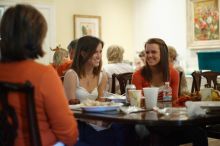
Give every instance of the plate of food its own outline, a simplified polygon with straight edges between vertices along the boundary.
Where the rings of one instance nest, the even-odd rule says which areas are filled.
[[[98,112],[113,111],[119,109],[119,107],[122,105],[113,105],[109,106],[89,106],[81,107],[83,111],[92,112]]]
[[[215,107],[219,107],[220,109],[220,102],[218,101],[196,101],[198,102],[193,102],[193,104],[196,104],[203,108]]]
[[[102,102],[90,100],[89,101],[83,102],[80,107],[83,111],[90,112],[100,112],[111,111],[118,110],[120,106],[124,105],[122,103],[108,102]]]
[[[197,102],[192,102],[195,104],[199,105],[202,109],[206,109],[206,113],[219,113],[220,111],[220,102],[218,101],[199,101]]]

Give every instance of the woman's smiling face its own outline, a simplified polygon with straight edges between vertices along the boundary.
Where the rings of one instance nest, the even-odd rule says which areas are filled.
[[[159,64],[160,60],[160,49],[158,44],[154,44],[155,43],[151,44],[147,44],[145,48],[146,58],[146,63],[150,66],[155,66]]]
[[[88,61],[89,64],[95,67],[98,67],[102,58],[102,48],[103,50],[102,45],[101,43],[97,46],[96,51],[91,57]]]

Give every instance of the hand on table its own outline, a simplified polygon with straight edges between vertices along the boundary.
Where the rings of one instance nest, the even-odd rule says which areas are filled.
[[[112,101],[110,99],[102,97],[98,98],[97,97],[97,101],[103,102],[107,102]]]
[[[69,100],[69,104],[79,104],[81,102],[77,99],[74,98],[70,99]]]

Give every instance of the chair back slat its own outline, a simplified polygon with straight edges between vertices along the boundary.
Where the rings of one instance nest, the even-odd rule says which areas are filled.
[[[211,87],[215,89],[217,89],[218,85],[217,79],[220,74],[220,72],[215,72],[209,71],[207,72],[202,72],[201,75],[202,76],[206,78],[207,82],[207,84],[205,86],[210,88]]]
[[[201,81],[201,72],[199,71],[195,71],[191,74],[193,78],[192,84],[191,93],[200,91]]]
[[[182,95],[181,94],[181,86],[183,73],[181,70],[179,73],[179,85],[178,96]]]
[[[217,89],[219,90],[219,85],[217,81],[218,76],[220,76],[220,72],[206,71],[208,72],[194,71],[192,74],[193,80],[192,84],[191,93],[195,92],[196,91],[200,91],[201,85],[201,81],[203,76],[206,80],[205,88],[206,87]]]
[[[116,91],[116,78],[119,82],[120,90],[121,94],[124,94],[125,92],[125,88],[129,80],[129,83],[131,83],[132,76],[133,72],[126,72],[128,73],[117,74],[113,74],[112,77],[112,89],[111,93],[115,93]]]
[[[7,117],[7,121],[0,121],[1,122],[0,124],[9,124],[8,119],[9,118],[13,117],[13,122],[9,122],[12,124],[8,126],[10,126],[15,127],[10,132],[16,136],[12,137],[14,139],[11,139],[12,143],[14,143],[14,141],[17,135],[18,123],[17,116],[15,110],[8,102],[8,97],[9,93],[14,92],[23,93],[25,94],[26,106],[27,106],[26,110],[28,118],[28,125],[30,137],[30,144],[34,146],[41,146],[42,144],[41,142],[39,129],[37,120],[35,104],[34,95],[34,88],[30,82],[28,81],[23,84],[21,83],[14,83],[4,82],[0,82],[0,97],[1,113],[10,110],[11,115],[4,115]],[[5,139],[1,139],[1,142],[6,142],[7,138]],[[3,131],[3,133],[7,133],[6,132],[10,134],[9,131]],[[6,108],[5,110],[5,107],[9,107],[11,108]],[[10,144],[8,145],[12,145],[14,144]]]
[[[1,107],[0,114],[0,145],[9,146],[15,145],[14,144],[16,136],[17,138],[18,121],[17,116],[15,110],[12,106],[8,104],[7,92],[4,88],[0,86],[0,103]],[[9,123],[8,119],[12,120]]]

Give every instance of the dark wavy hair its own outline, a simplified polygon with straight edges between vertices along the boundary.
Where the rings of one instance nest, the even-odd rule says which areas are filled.
[[[104,44],[103,41],[98,38],[91,36],[83,36],[85,37],[81,37],[78,41],[74,61],[71,68],[75,70],[77,74],[80,78],[83,76],[85,76],[85,65],[87,61],[91,58],[96,51],[97,46],[101,43],[103,48]],[[95,75],[99,75],[99,74],[101,70],[102,64],[102,60],[99,65],[99,66],[94,68],[93,73]],[[83,53],[84,55],[81,54]]]
[[[76,50],[78,39],[74,39],[76,40],[72,40],[67,47],[67,48],[69,52],[70,53],[72,49]]]
[[[170,76],[169,72],[169,68],[168,53],[168,48],[166,44],[162,39],[156,38],[152,38],[148,40],[145,44],[145,50],[148,44],[157,44],[159,45],[160,53],[160,61],[157,66],[157,69],[163,73],[163,80],[164,82],[169,81]],[[152,80],[152,72],[147,62],[146,61],[146,65],[142,68],[141,74],[144,78],[145,80],[150,81]]]
[[[1,62],[8,62],[19,61],[29,59],[35,59],[41,57],[43,57],[44,53],[42,49],[42,44],[47,32],[47,24],[45,19],[41,13],[35,8],[29,5],[19,4],[18,4],[7,9],[2,18],[0,26],[0,32],[1,38],[0,42],[1,56]]]

